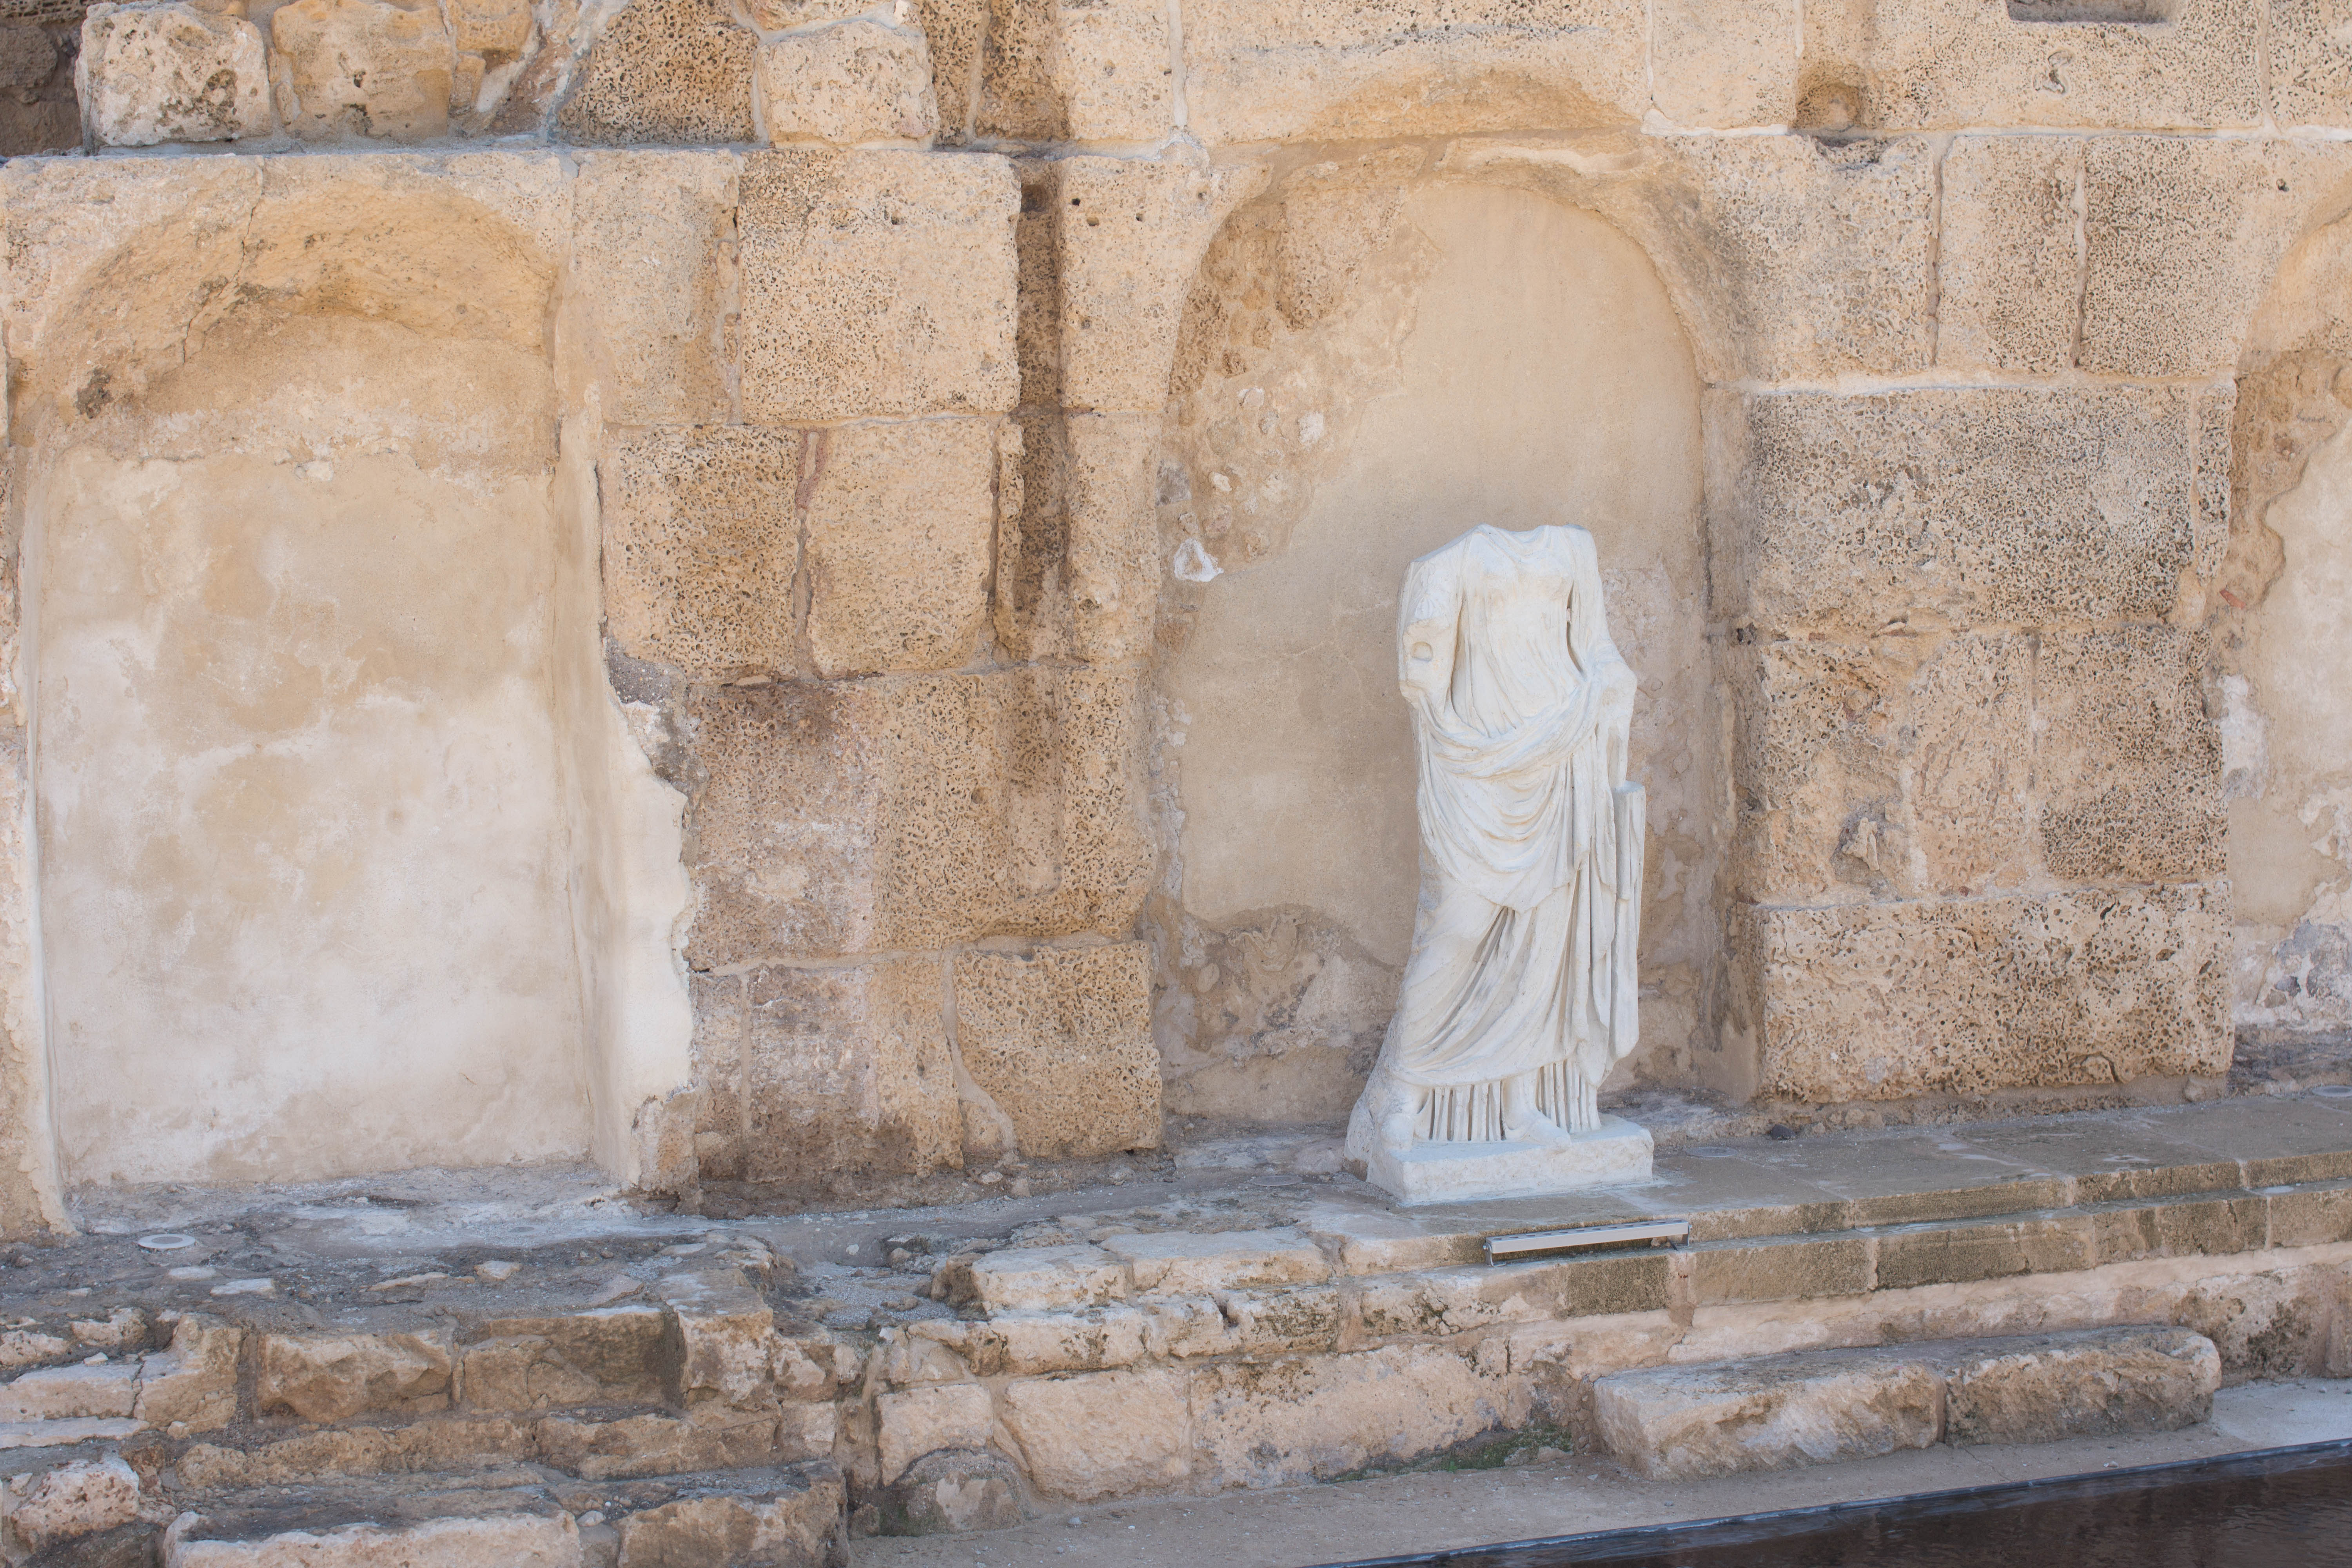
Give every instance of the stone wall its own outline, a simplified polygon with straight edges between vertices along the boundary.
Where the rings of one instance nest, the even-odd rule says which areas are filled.
[[[2084,23],[1998,1],[1356,7],[996,0],[520,3],[145,3],[0,18],[25,60],[13,148],[49,147],[68,54],[87,148],[152,152],[9,164],[7,324],[22,622],[39,626],[51,455],[86,425],[209,460],[262,392],[174,405],[217,324],[299,293],[326,336],[269,340],[285,364],[338,364],[410,294],[447,289],[458,332],[537,342],[543,403],[471,384],[436,394],[477,437],[529,407],[561,580],[600,560],[603,674],[549,672],[561,732],[633,735],[625,757],[577,742],[555,787],[583,856],[566,918],[602,958],[575,978],[581,1113],[549,1142],[675,1186],[700,1173],[847,1194],[877,1181],[1157,1143],[1162,1109],[1223,1120],[1324,1121],[1345,1110],[1385,1021],[1411,889],[1405,739],[1380,650],[1402,561],[1476,521],[1580,521],[1601,539],[1618,634],[1643,679],[1643,769],[1653,794],[1644,1045],[1618,1082],[1832,1104],[2147,1083],[2192,1090],[2228,1068],[2234,1026],[2324,1038],[2352,1016],[2352,918],[2334,690],[2343,215],[2352,199],[2352,56],[2326,6],[2210,0]],[[47,1178],[47,1074],[68,1059],[43,847],[21,833],[13,1075],[28,1194]],[[383,207],[385,170],[437,183],[533,236],[538,295]],[[253,262],[278,243],[207,195],[297,182],[349,214],[336,261],[306,281]],[[692,1046],[635,1051],[666,985],[691,993]],[[41,724],[13,776],[48,788]],[[44,677],[18,653],[16,715]]]

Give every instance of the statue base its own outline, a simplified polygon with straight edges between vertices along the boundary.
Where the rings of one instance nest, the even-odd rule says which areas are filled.
[[[1654,1141],[1645,1129],[1618,1117],[1603,1117],[1594,1131],[1577,1134],[1566,1144],[1507,1142],[1416,1142],[1400,1155],[1376,1146],[1364,1161],[1366,1180],[1409,1205],[1542,1195],[1586,1188],[1643,1182],[1651,1178]]]

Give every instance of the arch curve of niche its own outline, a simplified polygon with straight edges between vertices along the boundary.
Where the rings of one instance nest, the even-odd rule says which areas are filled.
[[[1643,1045],[1610,1085],[1692,1082],[1721,940],[1714,890],[1721,725],[1712,705],[1701,504],[1702,384],[1676,305],[1643,248],[1603,217],[1525,188],[1419,176],[1416,151],[1306,168],[1234,215],[1208,249],[1185,309],[1159,466],[1159,534],[1173,572],[1160,605],[1161,785],[1170,870],[1150,917],[1162,958],[1157,1023],[1171,1114],[1257,1122],[1328,1122],[1346,1117],[1377,1051],[1409,946],[1418,875],[1412,736],[1395,679],[1395,601],[1406,563],[1477,524],[1584,526],[1598,542],[1612,634],[1640,678],[1633,766],[1651,792],[1649,871],[1643,939]]]
[[[685,1079],[686,994],[665,938],[685,900],[674,800],[643,765],[605,689],[598,635],[594,490],[559,394],[557,251],[519,221],[425,174],[378,169],[375,190],[276,167],[195,189],[182,210],[111,237],[87,267],[51,279],[43,331],[20,354],[19,512],[43,1024],[58,1165],[71,1183],[299,1181],[388,1169],[594,1158],[629,1176],[633,1108]]]

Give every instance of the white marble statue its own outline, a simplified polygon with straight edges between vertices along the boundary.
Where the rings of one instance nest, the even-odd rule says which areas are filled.
[[[1370,1081],[1351,1119],[1347,1147],[1376,1183],[1412,1200],[1537,1190],[1648,1174],[1649,1137],[1597,1112],[1597,1085],[1637,1041],[1637,954],[1643,854],[1643,789],[1625,776],[1635,679],[1609,637],[1595,544],[1585,530],[1555,525],[1517,533],[1482,524],[1409,567],[1399,608],[1402,693],[1412,708],[1417,752],[1421,880],[1413,939],[1397,1007]],[[1612,1136],[1629,1147],[1577,1155],[1577,1145]]]

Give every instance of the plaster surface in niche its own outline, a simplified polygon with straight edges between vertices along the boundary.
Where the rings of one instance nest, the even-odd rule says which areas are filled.
[[[31,490],[37,768],[45,957],[63,1156],[75,1181],[252,1180],[582,1155],[590,1144],[556,679],[553,392],[543,355],[506,342],[435,337],[355,315],[312,314],[233,330],[52,458]]]
[[[1172,1111],[1273,1121],[1344,1118],[1378,1046],[1410,942],[1417,876],[1412,742],[1392,650],[1398,590],[1407,563],[1481,521],[1511,530],[1574,523],[1596,537],[1615,638],[1641,681],[1631,749],[1652,805],[1643,953],[1644,1047],[1622,1068],[1670,1079],[1682,1073],[1701,1015],[1702,970],[1714,952],[1708,781],[1713,775],[1698,503],[1699,417],[1692,355],[1664,290],[1638,247],[1603,221],[1522,192],[1427,185],[1391,198],[1387,241],[1357,266],[1339,303],[1300,335],[1253,353],[1243,333],[1181,405],[1162,479],[1164,546],[1195,535],[1224,570],[1211,583],[1167,588],[1165,676],[1178,887],[1162,936],[1170,978],[1159,1021]],[[1377,226],[1379,203],[1318,201],[1332,222]],[[1303,489],[1310,493],[1288,528],[1265,521]],[[1296,472],[1271,471],[1263,453],[1286,441]],[[1329,254],[1290,235],[1275,252]],[[1352,335],[1373,346],[1341,354],[1324,346]]]

